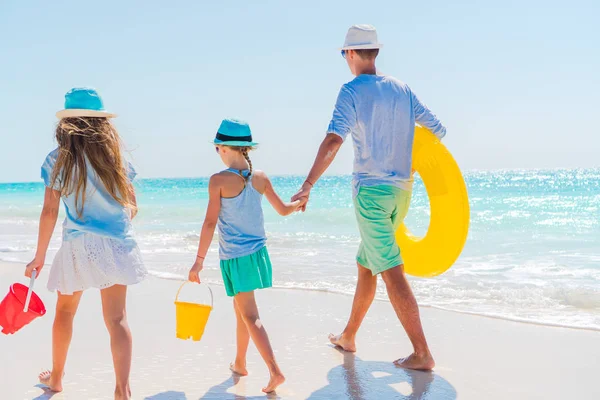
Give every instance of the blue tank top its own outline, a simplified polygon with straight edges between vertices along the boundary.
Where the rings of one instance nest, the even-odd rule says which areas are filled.
[[[238,196],[231,198],[221,198],[221,206],[218,221],[219,243],[219,252],[221,260],[227,260],[242,257],[253,254],[263,248],[266,243],[266,236],[264,226],[264,219],[262,207],[262,194],[255,189],[252,184],[252,175],[248,179],[249,170],[241,171],[242,177],[247,178],[246,185],[242,191]],[[239,170],[227,169],[226,171],[240,175]]]

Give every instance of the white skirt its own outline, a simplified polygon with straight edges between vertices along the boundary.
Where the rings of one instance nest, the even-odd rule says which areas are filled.
[[[105,289],[114,285],[130,285],[140,282],[147,275],[147,271],[143,263],[140,251],[135,240],[119,240],[86,233],[69,240],[63,242],[52,263],[47,288],[52,291],[57,290],[62,294],[68,295],[91,288]]]

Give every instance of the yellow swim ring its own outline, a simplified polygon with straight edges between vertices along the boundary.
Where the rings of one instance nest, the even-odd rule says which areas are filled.
[[[470,211],[467,191],[464,179],[456,162],[450,153],[437,137],[425,128],[416,126],[412,155],[413,159],[413,168],[422,178],[430,203],[430,222],[428,230],[424,237],[415,237],[403,223],[396,232],[396,240],[401,250],[405,272],[411,275],[422,277],[430,277],[440,275],[452,266],[459,256],[467,239],[470,217]]]

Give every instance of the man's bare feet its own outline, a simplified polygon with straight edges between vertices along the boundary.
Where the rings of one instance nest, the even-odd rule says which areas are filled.
[[[394,361],[394,364],[399,367],[408,369],[417,370],[428,371],[433,369],[435,365],[435,361],[429,352],[425,355],[420,355],[413,353],[405,358],[397,359],[399,360]]]
[[[329,337],[330,342],[334,345],[344,350],[345,351],[352,352],[356,352],[356,345],[354,340],[347,340],[344,336],[343,334],[338,335],[330,334]]]
[[[62,384],[62,378],[55,378],[50,370],[46,370],[39,374],[38,378],[40,383],[46,386],[50,390],[54,392],[62,392],[63,389]]]
[[[247,376],[248,374],[248,372],[245,365],[243,365],[235,363],[230,363],[230,370],[235,374],[242,376]]]
[[[285,382],[285,378],[283,374],[278,374],[276,375],[271,375],[270,380],[267,386],[261,390],[265,393],[270,393],[275,391],[277,387],[284,383]]]

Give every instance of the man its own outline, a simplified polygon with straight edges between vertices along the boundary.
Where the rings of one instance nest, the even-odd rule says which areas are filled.
[[[301,189],[292,199],[308,197],[313,186],[330,165],[347,136],[352,135],[354,145],[353,197],[361,239],[361,243],[357,254],[358,280],[350,317],[344,331],[339,335],[330,335],[330,342],[349,352],[356,351],[355,336],[375,296],[378,275],[382,275],[390,301],[413,346],[414,352],[407,357],[396,360],[395,364],[403,368],[429,370],[435,365],[423,332],[417,303],[404,273],[401,252],[395,240],[395,232],[406,216],[410,202],[412,187],[412,150],[415,121],[428,128],[441,139],[445,135],[446,129],[424,104],[418,99],[407,85],[392,77],[377,75],[375,60],[382,46],[378,41],[375,28],[369,25],[355,25],[350,28],[341,52],[355,79],[341,87],[327,134],[320,147],[313,166]]]

